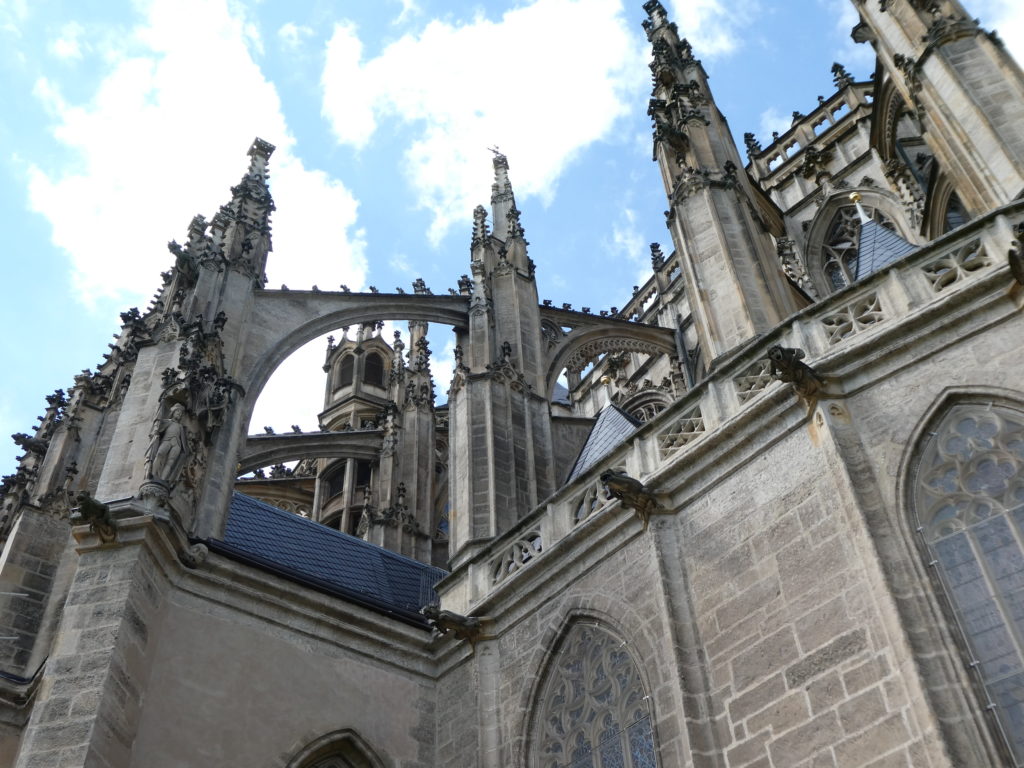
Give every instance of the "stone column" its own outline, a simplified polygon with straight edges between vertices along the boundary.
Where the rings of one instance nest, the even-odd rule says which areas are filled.
[[[85,526],[73,529],[80,558],[56,636],[24,735],[15,768],[50,766],[54,768],[117,767],[129,765],[148,672],[148,664],[167,589],[166,568],[174,565],[174,551],[165,533],[150,516],[144,515],[118,520],[116,541],[107,544]]]

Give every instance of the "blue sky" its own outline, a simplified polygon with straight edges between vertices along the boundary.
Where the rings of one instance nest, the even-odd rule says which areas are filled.
[[[4,234],[0,348],[6,368],[0,383],[0,475],[13,471],[18,451],[6,435],[31,430],[48,394],[99,361],[128,306],[145,307],[170,259],[165,243],[182,238],[193,214],[213,215],[246,168],[246,148],[257,134],[279,147],[271,161],[275,240],[267,271],[270,286],[393,289],[421,276],[435,292],[444,292],[467,269],[472,206],[487,202],[491,182],[490,145],[507,154],[542,298],[600,309],[622,304],[649,271],[649,241],[668,242],[662,212],[666,205],[650,147],[648,54],[640,0],[547,0],[471,3],[424,0],[237,2],[233,0],[79,0],[75,2],[0,0],[0,71],[4,108],[0,114],[0,215]],[[793,110],[807,111],[832,90],[830,65],[841,60],[859,80],[873,70],[871,50],[848,39],[855,17],[849,0],[762,2],[755,0],[664,0],[709,72],[714,95],[737,137],[749,129],[767,141],[772,129],[784,129]],[[315,342],[284,365],[263,394],[252,426],[314,428],[322,397],[322,343]],[[968,10],[999,30],[1012,50],[1024,41],[1024,12],[1014,0],[978,0]],[[451,352],[447,329],[437,329],[430,337],[441,369]]]

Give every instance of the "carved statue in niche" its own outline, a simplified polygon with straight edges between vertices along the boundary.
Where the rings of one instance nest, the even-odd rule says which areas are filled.
[[[147,480],[157,480],[169,487],[175,484],[188,456],[188,431],[182,421],[186,409],[180,402],[171,406],[167,416],[156,420],[150,436],[151,441],[146,454],[145,475]]]

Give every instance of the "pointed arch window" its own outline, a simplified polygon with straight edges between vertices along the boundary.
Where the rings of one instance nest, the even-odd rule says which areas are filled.
[[[822,248],[822,267],[833,291],[839,290],[856,281],[859,246],[860,242],[860,218],[855,205],[841,207],[837,210],[828,226]],[[889,219],[876,209],[866,205],[862,205],[867,215],[882,226],[895,231],[895,227]]]
[[[354,358],[350,355],[346,355],[341,361],[338,368],[338,372],[337,387],[343,387],[349,386],[353,383],[354,363]]]
[[[649,703],[636,665],[623,642],[597,624],[580,622],[571,627],[555,657],[541,695],[534,727],[534,765],[538,768],[658,768]]]
[[[1013,756],[1015,766],[1024,766],[1024,412],[996,405],[964,403],[950,408],[922,450],[913,486],[913,511],[929,557],[963,634],[970,657],[969,666],[975,670],[1001,735]]]
[[[383,768],[384,763],[355,732],[349,729],[345,729],[322,736],[307,746],[287,764],[287,768]]]
[[[368,384],[379,387],[384,387],[384,364],[383,359],[378,353],[369,353],[365,360],[363,381]]]

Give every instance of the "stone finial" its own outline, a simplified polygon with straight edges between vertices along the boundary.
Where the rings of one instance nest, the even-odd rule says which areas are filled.
[[[744,135],[744,142],[746,146],[748,157],[751,157],[762,152],[762,148],[754,133],[750,132],[746,132]]]
[[[655,242],[650,244],[652,267],[656,272],[664,266],[665,260],[660,244]]]
[[[492,188],[492,203],[495,202],[495,197],[506,194],[512,194],[512,189],[508,174],[509,167],[508,158],[495,147],[491,149],[494,155],[492,162],[495,178]]]
[[[257,136],[253,141],[247,153],[250,157],[261,157],[265,160],[268,160],[277,147],[262,139]]]
[[[853,78],[843,65],[835,61],[831,68],[834,83],[837,89],[842,89],[854,83]]]
[[[520,210],[513,205],[509,210],[507,216],[507,238],[524,238],[525,233],[520,220]]]
[[[474,210],[473,215],[474,225],[473,223],[472,248],[481,243],[489,236],[489,230],[487,222],[487,210],[481,205],[477,205]]]

